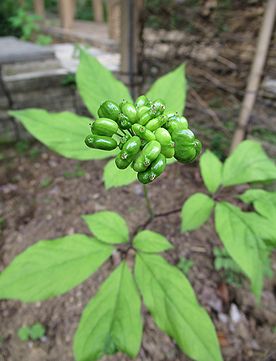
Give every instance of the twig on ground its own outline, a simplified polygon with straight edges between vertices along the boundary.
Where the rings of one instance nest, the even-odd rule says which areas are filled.
[[[206,253],[206,249],[202,247],[197,246],[193,246],[189,249],[193,252],[200,253]]]
[[[217,87],[227,92],[232,94],[237,95],[237,94],[242,96],[244,93],[244,92],[231,86],[227,85],[223,83],[217,78],[212,74],[208,72],[201,69],[197,69],[197,72],[203,76],[206,79],[212,83]]]
[[[226,135],[229,135],[229,133],[226,129],[221,121],[215,111],[211,109],[208,105],[200,96],[195,90],[191,88],[190,91],[190,93],[199,104],[201,107],[206,109],[206,113],[212,118],[217,127],[223,131]]]
[[[237,69],[237,65],[228,59],[224,57],[219,55],[218,57],[217,55],[217,61],[218,61],[222,64],[226,65],[228,67],[232,70],[233,70]]]

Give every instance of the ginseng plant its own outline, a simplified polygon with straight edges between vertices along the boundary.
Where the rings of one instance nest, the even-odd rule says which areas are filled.
[[[41,301],[64,294],[84,281],[110,259],[116,250],[120,256],[120,262],[102,284],[95,295],[85,307],[75,334],[73,345],[74,356],[77,361],[90,361],[97,360],[104,356],[122,352],[134,359],[138,354],[142,343],[143,323],[141,307],[142,301],[153,318],[157,326],[174,340],[182,351],[192,359],[199,361],[218,361],[222,360],[215,329],[208,314],[199,304],[188,280],[178,268],[170,264],[160,253],[172,249],[173,245],[161,234],[138,227],[134,233],[130,234],[125,220],[115,212],[104,211],[82,217],[92,235],[76,234],[52,240],[41,240],[17,256],[0,274],[0,298],[30,302]],[[69,158],[84,160],[104,158],[112,155],[117,157],[108,162],[104,171],[104,180],[107,188],[132,183],[136,178],[144,185],[155,180],[164,171],[166,164],[172,160],[188,163],[196,159],[201,149],[201,143],[188,128],[188,122],[182,115],[184,107],[186,86],[183,66],[157,80],[148,92],[133,102],[125,86],[86,52],[81,51],[77,80],[78,89],[88,109],[96,118],[83,117],[67,112],[52,114],[42,110],[30,109],[11,112],[36,138],[56,152]],[[147,199],[151,219],[154,212]],[[145,196],[148,190],[144,186]]]

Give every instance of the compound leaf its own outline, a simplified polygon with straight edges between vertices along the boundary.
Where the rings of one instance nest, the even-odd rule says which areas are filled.
[[[185,68],[184,63],[174,70],[168,73],[156,80],[152,86],[146,94],[149,99],[154,100],[158,98],[162,98],[166,104],[166,112],[178,112],[179,114],[183,114],[186,98],[186,91],[187,85],[185,75]]]
[[[247,189],[243,194],[238,196],[238,198],[242,200],[245,203],[252,203],[258,199],[262,197],[267,193],[265,190],[261,189]]]
[[[54,113],[50,113],[41,109],[24,109],[26,110],[10,111],[9,114],[19,120],[27,130],[30,133],[41,142],[55,152],[67,158],[80,160],[103,159],[116,154],[116,151],[109,152],[96,149],[88,148],[83,141],[90,131],[89,126],[91,119],[68,112]]]
[[[122,262],[118,268],[111,274],[101,286],[97,294],[89,303],[84,310],[74,340],[74,352],[77,361],[94,361],[99,359],[105,354],[113,354],[120,350],[133,358],[138,354],[140,347],[142,336],[141,301],[131,273],[126,263]]]
[[[181,228],[182,232],[187,231],[193,230],[198,228],[206,222],[209,218],[213,209],[215,203],[210,197],[205,194],[201,193],[195,193],[187,199],[182,208],[181,215],[181,221],[182,219]]]
[[[123,83],[115,78],[113,74],[100,63],[97,59],[81,49],[80,52],[80,62],[76,76],[77,86],[80,94],[88,110],[97,118],[97,111],[102,102],[106,100],[111,100],[118,103],[123,99],[131,101],[131,97],[127,88]]]
[[[139,253],[136,258],[135,269],[135,277],[142,294],[144,302],[159,328],[173,338],[181,349],[184,352],[191,358],[198,361],[222,361],[221,355],[215,329],[206,311],[197,302],[195,295],[189,282],[182,272],[168,263],[161,257],[157,255],[151,255],[143,253]]]
[[[24,302],[33,302],[47,299],[64,293],[71,289],[82,282],[95,272],[112,253],[113,247],[101,243],[94,239],[81,234],[77,234],[53,240],[40,241],[27,249],[16,257],[11,263],[0,275],[0,298],[20,300]]]
[[[158,233],[152,231],[146,230],[139,232],[134,238],[133,242],[133,246],[138,250],[149,253],[156,253],[165,251],[173,248],[172,244],[162,235]]]
[[[246,203],[253,203],[254,207],[258,213],[267,218],[271,220],[272,225],[276,224],[276,192],[268,192],[264,190],[260,189],[249,189],[239,197],[240,199]]]
[[[215,210],[215,224],[216,230],[224,245],[229,254],[249,278],[251,282],[253,291],[259,298],[263,284],[263,266],[267,260],[267,251],[266,246],[258,229],[262,230],[263,229],[261,217],[253,213],[242,212],[239,208],[227,202],[221,202],[216,205]]]
[[[246,140],[239,144],[235,150],[227,159],[224,164],[222,182],[224,186],[229,186],[238,184],[272,180],[276,179],[276,167],[273,161],[267,157],[267,156],[259,143],[251,140]]]
[[[222,168],[223,164],[215,154],[208,150],[201,156],[200,161],[200,168],[202,177],[205,185],[209,192],[214,193],[216,192],[218,188],[221,184],[222,172]]]
[[[268,192],[264,190],[260,189],[249,189],[238,197],[245,203],[252,203],[258,215],[255,212],[255,217],[258,217],[258,223],[253,222],[252,225],[260,234],[268,246],[272,246],[272,248],[276,246],[276,192]]]
[[[128,242],[128,227],[124,219],[120,215],[115,212],[107,211],[102,211],[94,214],[88,215],[83,216],[83,218],[87,224],[91,232],[100,240],[107,243],[113,244],[124,243]]]
[[[272,248],[276,246],[276,227],[275,218],[273,222],[271,218],[266,218],[259,214],[255,212],[244,212],[243,215],[244,217],[250,224],[255,233],[264,241],[267,246],[272,247]]]

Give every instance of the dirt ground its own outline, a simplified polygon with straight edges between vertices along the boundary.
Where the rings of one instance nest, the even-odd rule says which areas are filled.
[[[59,157],[38,144],[34,144],[31,148],[20,155],[14,149],[6,149],[0,165],[0,185],[1,203],[0,216],[4,219],[0,244],[0,270],[7,266],[14,257],[29,246],[42,239],[50,239],[76,232],[89,233],[80,216],[102,210],[115,210],[125,217],[131,230],[144,223],[147,217],[141,184],[135,183],[129,186],[105,191],[102,180],[102,172],[105,161],[77,162]],[[164,234],[176,247],[165,255],[175,265],[181,255],[195,262],[189,274],[189,278],[201,303],[208,311],[216,326],[225,361],[242,361],[275,360],[266,356],[276,350],[276,334],[272,332],[276,325],[276,278],[266,282],[260,307],[256,304],[246,281],[240,289],[227,285],[224,281],[222,275],[214,270],[212,248],[220,243],[210,222],[199,230],[188,234],[181,234],[179,213],[173,213],[165,217],[157,217],[147,228]],[[73,361],[72,348],[72,340],[83,308],[112,268],[112,261],[108,261],[93,277],[63,296],[40,303],[28,304],[12,301],[0,301],[0,361]],[[173,163],[161,178],[150,185],[149,194],[157,213],[170,211],[181,207],[185,199],[192,193],[203,189],[197,166],[189,167]],[[136,360],[142,361],[184,361],[188,360],[168,337],[159,332],[150,316],[144,311],[145,323],[142,349]],[[36,322],[40,322],[46,327],[46,334],[41,341],[29,342],[20,341],[17,335],[17,330],[24,325],[31,325]],[[128,361],[130,359],[120,354],[113,357],[107,357],[102,360]],[[274,270],[276,265],[274,258]]]

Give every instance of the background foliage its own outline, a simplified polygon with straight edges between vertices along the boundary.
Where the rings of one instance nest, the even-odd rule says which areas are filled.
[[[15,0],[4,0],[0,1],[0,36],[11,36],[9,35],[21,36],[21,33],[19,29],[14,29],[12,25],[9,20],[10,18],[16,14],[18,7],[18,2]]]
[[[249,140],[242,142],[228,158],[222,163],[212,152],[207,151],[201,156],[200,163],[201,175],[210,194],[196,193],[187,199],[183,206],[181,215],[182,219],[182,232],[190,231],[198,228],[208,221],[214,211],[215,228],[217,233],[229,254],[240,268],[251,281],[251,287],[256,296],[260,299],[264,276],[268,274],[267,267],[272,250],[276,248],[276,232],[275,193],[253,188],[248,190],[242,196],[235,196],[248,203],[253,203],[256,211],[244,211],[235,200],[221,197],[220,193],[227,187],[243,184],[267,183],[276,179],[276,167],[273,161],[268,158],[259,143]]]

